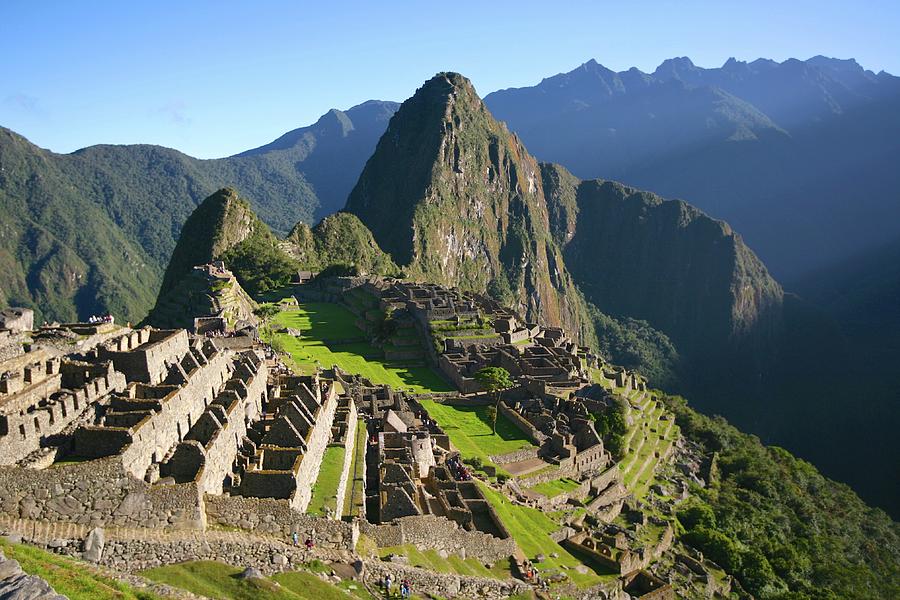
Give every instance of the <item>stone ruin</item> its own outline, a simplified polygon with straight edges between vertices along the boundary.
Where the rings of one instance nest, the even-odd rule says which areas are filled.
[[[276,378],[265,415],[251,427],[236,466],[231,493],[242,496],[287,499],[292,508],[301,511],[306,510],[311,498],[311,489],[316,480],[324,452],[332,437],[332,428],[339,403],[335,382],[322,380],[317,375],[307,376],[280,375]]]

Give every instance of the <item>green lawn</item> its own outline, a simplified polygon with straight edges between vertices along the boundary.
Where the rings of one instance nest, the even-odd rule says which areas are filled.
[[[545,513],[533,508],[514,504],[501,493],[496,491],[482,482],[478,482],[482,491],[518,545],[528,558],[533,560],[537,554],[543,554],[547,557],[545,561],[534,564],[539,570],[554,569],[567,574],[578,586],[583,587],[614,580],[617,575],[610,573],[601,573],[594,570],[586,574],[577,573],[573,568],[583,563],[564,548],[549,537],[550,533],[559,529],[560,525],[548,517]],[[558,553],[559,558],[550,558],[551,553]]]
[[[356,317],[344,307],[328,303],[305,303],[297,310],[283,311],[274,317],[273,321],[276,326],[300,330],[304,333],[299,339],[287,334],[275,334],[277,341],[292,357],[300,372],[311,373],[317,365],[326,368],[336,365],[347,372],[361,375],[376,384],[387,384],[398,389],[408,389],[416,393],[453,391],[452,387],[429,367],[419,364],[407,364],[385,360],[381,351],[367,342],[337,343],[347,340],[365,338],[364,333],[354,325]]]
[[[556,480],[545,482],[532,487],[530,490],[541,494],[549,498],[552,498],[561,494],[571,492],[580,486],[579,482],[568,478],[562,478]]]
[[[336,496],[344,461],[344,448],[339,446],[328,446],[325,451],[317,479],[312,489],[312,496],[307,509],[308,514],[324,516],[327,508],[332,515],[336,509]]]
[[[385,547],[378,550],[379,556],[383,558],[391,554],[407,556],[411,565],[442,573],[452,573],[467,576],[477,576],[489,578],[506,579],[512,577],[508,562],[500,561],[490,569],[485,566],[476,558],[463,559],[456,555],[451,555],[446,559],[440,557],[435,550],[431,549],[424,551],[418,549],[413,545],[407,544],[400,546]]]
[[[487,417],[487,406],[456,406],[448,404],[440,404],[431,400],[423,399],[422,404],[432,418],[440,425],[464,458],[479,457],[484,463],[491,463],[489,456],[508,453],[524,448],[534,446],[520,429],[502,415],[497,416],[497,432],[493,433],[491,425]]]
[[[347,589],[352,583],[342,582],[339,586],[326,583],[310,572],[297,571],[277,574],[270,578],[251,580],[241,580],[236,577],[242,570],[225,564],[211,561],[195,561],[150,569],[141,573],[147,578],[211,598],[228,600],[342,600],[363,599],[368,600],[372,598],[359,583],[356,590]]]
[[[27,545],[10,543],[0,538],[0,546],[7,559],[16,559],[26,573],[38,576],[46,580],[57,593],[67,596],[71,600],[156,600],[160,597],[147,591],[139,590],[97,573],[94,568],[83,562],[54,554]]]

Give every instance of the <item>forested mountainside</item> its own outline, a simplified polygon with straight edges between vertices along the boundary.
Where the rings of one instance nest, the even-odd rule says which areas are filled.
[[[93,146],[64,156],[43,150],[11,131],[0,128],[0,217],[2,224],[0,275],[7,283],[0,288],[0,302],[36,308],[39,319],[69,320],[109,311],[127,320],[140,321],[152,307],[163,273],[185,220],[205,197],[224,186],[232,186],[253,200],[256,211],[275,231],[285,234],[299,221],[309,222],[342,206],[396,105],[373,100],[345,112],[332,110],[312,126],[294,130],[270,144],[233,157],[201,161],[171,149],[146,145],[124,146]]]
[[[409,275],[491,294],[531,318],[565,326],[589,343],[597,333],[582,294],[602,311],[617,317],[642,319],[672,339],[679,351],[696,356],[701,348],[715,354],[748,337],[771,337],[778,329],[782,291],[732,229],[682,202],[670,202],[608,182],[581,182],[557,166],[537,164],[518,139],[492,117],[468,80],[458,74],[443,73],[428,81],[397,111],[348,200],[347,209],[370,228],[376,241]]]
[[[484,99],[493,114],[511,128],[538,159],[562,164],[579,177],[613,179],[669,197],[684,198],[711,215],[729,222],[780,279],[791,282],[811,271],[886,242],[900,234],[900,205],[897,201],[900,173],[890,164],[900,147],[900,77],[865,70],[854,61],[818,57],[803,61],[792,59],[780,63],[761,59],[748,63],[731,59],[720,68],[703,69],[684,58],[666,60],[652,74],[633,69],[616,73],[591,60],[571,72],[549,77],[536,86],[496,91]]]

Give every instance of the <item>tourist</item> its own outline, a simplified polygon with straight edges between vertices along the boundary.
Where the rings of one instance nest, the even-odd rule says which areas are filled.
[[[384,581],[384,585],[386,597],[390,598],[392,582],[392,578],[390,573],[385,575]]]
[[[299,544],[299,536],[297,532],[295,530],[292,535],[293,544],[295,547],[300,545]]]
[[[311,538],[307,538],[305,541],[305,546],[306,550],[311,552],[314,546],[314,542]]]
[[[402,598],[409,598],[411,594],[410,593],[410,583],[406,578],[401,583],[400,590]]]

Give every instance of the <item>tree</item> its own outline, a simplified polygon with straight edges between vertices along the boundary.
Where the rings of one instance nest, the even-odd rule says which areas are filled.
[[[266,321],[279,313],[280,309],[277,305],[272,303],[270,303],[261,305],[253,311],[255,316],[259,317],[261,320]]]
[[[491,422],[493,431],[496,432],[497,408],[494,406],[488,406],[486,410],[486,414],[489,421]]]
[[[492,412],[492,430],[496,434],[496,421],[499,410],[499,405],[502,391],[511,387],[514,385],[510,374],[505,368],[499,367],[485,367],[475,373],[475,378],[486,392],[490,394],[495,394],[495,405]]]

